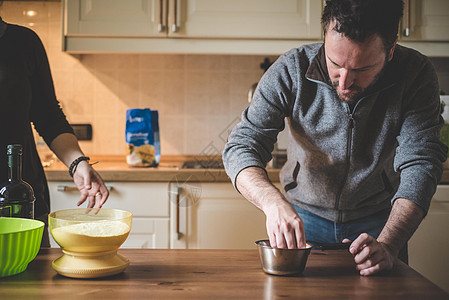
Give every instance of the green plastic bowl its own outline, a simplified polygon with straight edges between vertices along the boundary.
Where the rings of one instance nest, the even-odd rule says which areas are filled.
[[[36,256],[40,248],[44,227],[44,223],[37,220],[20,218],[0,217],[0,277],[4,277],[14,275],[25,271],[28,265]]]

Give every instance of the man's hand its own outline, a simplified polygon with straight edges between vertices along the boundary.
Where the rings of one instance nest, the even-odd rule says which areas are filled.
[[[290,249],[295,248],[305,248],[306,244],[304,229],[304,225],[301,219],[291,205],[287,202],[281,203],[277,202],[272,205],[267,206],[264,212],[266,215],[266,226],[271,246],[275,248],[286,248]]]
[[[98,173],[92,168],[92,166],[85,161],[81,161],[78,165],[75,171],[73,178],[75,184],[80,191],[81,195],[79,202],[77,203],[78,207],[88,199],[88,208],[101,208],[106,201],[109,195],[109,192],[102,179]]]
[[[240,172],[236,180],[236,185],[241,194],[252,203],[264,212],[266,216],[266,226],[271,246],[278,248],[304,248],[306,243],[304,229],[304,225],[294,208],[290,205],[285,197],[269,180],[264,170],[258,167],[248,167]]]
[[[425,213],[423,209],[413,202],[404,198],[397,198],[394,202],[390,215],[384,227],[377,240],[363,232],[357,239],[353,241],[350,247],[350,251],[354,256],[354,260],[361,275],[368,276],[385,270],[390,270],[393,266],[395,260],[401,250],[413,234],[424,217]],[[350,240],[346,239],[342,242],[350,242]]]
[[[360,275],[367,276],[383,271],[391,270],[397,255],[393,254],[386,244],[378,241],[373,237],[363,232],[358,238],[351,243],[349,250],[350,253],[354,255],[354,260],[356,264],[356,269],[360,271]],[[351,241],[348,239],[344,239],[343,244]]]

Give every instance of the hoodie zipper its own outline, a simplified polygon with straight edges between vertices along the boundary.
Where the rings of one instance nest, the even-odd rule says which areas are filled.
[[[346,165],[344,179],[342,183],[341,187],[336,197],[335,209],[338,212],[337,221],[339,224],[342,220],[342,215],[340,211],[339,210],[339,205],[341,197],[341,195],[345,186],[349,175],[350,161],[351,156],[352,140],[352,136],[354,125],[354,118],[353,114],[358,103],[356,105],[353,110],[353,112],[350,111],[349,106],[346,102],[345,104],[347,109],[348,117],[347,143],[346,156]]]
[[[346,155],[346,165],[344,179],[342,183],[341,187],[336,196],[335,210],[338,212],[337,218],[337,222],[341,224],[342,218],[342,214],[339,210],[339,205],[344,187],[345,186],[349,175],[350,163],[350,156],[351,158],[350,152],[352,145],[352,136],[355,123],[354,114],[358,105],[364,98],[369,98],[373,93],[369,93],[371,94],[366,95],[358,101],[351,112],[349,104],[345,103],[349,123],[348,124],[348,133],[347,138],[348,136]],[[317,79],[313,79],[309,77],[306,77],[309,81],[326,86],[331,89],[333,89],[333,87],[327,83],[323,81]],[[396,83],[392,83],[375,92],[376,93],[382,92],[396,85]]]

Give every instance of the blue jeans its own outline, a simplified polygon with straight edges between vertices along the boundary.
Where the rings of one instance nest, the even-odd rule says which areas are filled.
[[[314,214],[297,206],[293,205],[293,206],[301,218],[304,224],[306,239],[307,240],[323,243],[341,243],[343,239],[347,238],[353,241],[362,233],[367,233],[373,237],[377,238],[382,230],[390,214],[390,208],[369,216],[359,219],[343,223],[338,223],[325,219]],[[403,262],[408,263],[408,255],[407,246],[406,244],[399,254],[399,257]]]

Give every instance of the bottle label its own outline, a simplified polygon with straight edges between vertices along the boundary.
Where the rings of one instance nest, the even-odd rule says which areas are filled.
[[[34,219],[34,203],[28,203],[26,204],[14,204],[6,206],[0,207],[0,217],[10,217],[25,218]]]
[[[0,207],[0,217],[12,217],[12,206],[3,206],[5,207]]]

